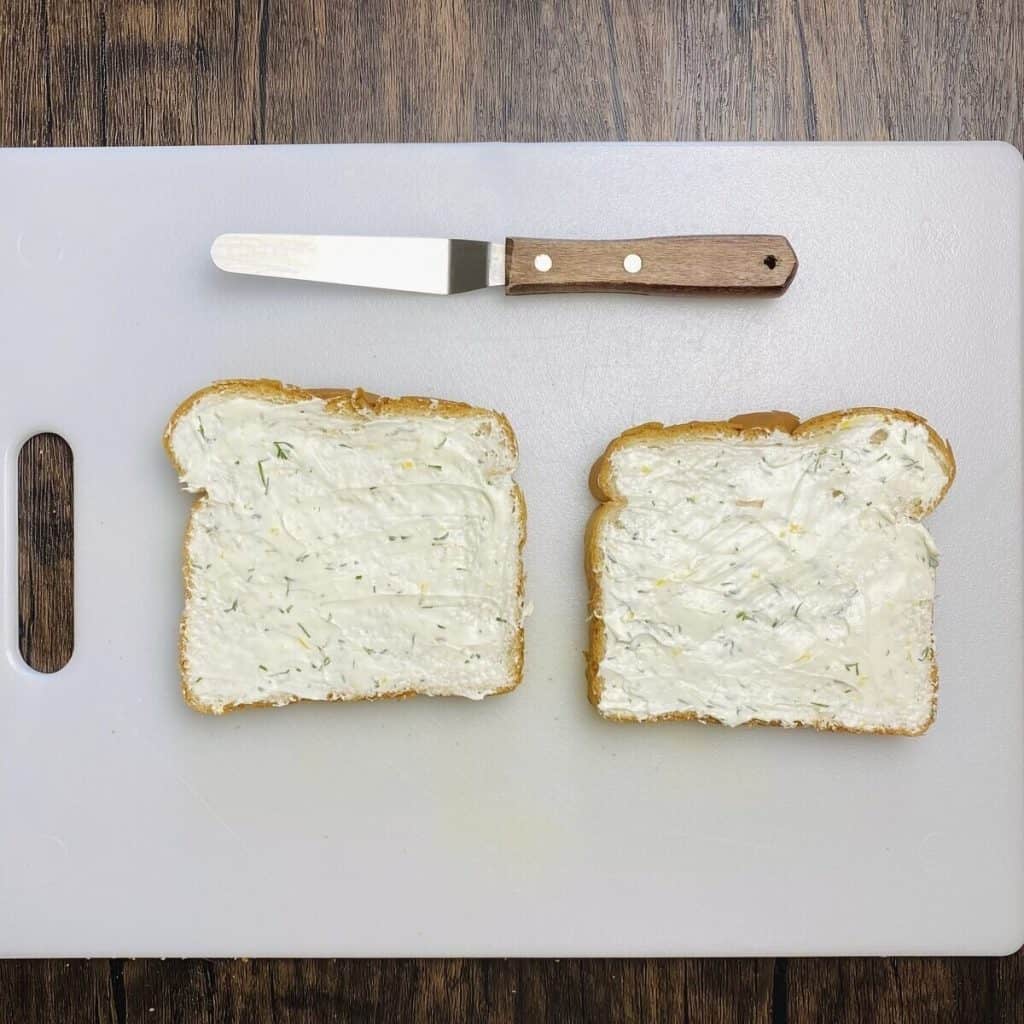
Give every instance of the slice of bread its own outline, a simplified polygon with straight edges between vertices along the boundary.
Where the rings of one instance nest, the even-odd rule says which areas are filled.
[[[523,573],[521,551],[525,535],[525,505],[513,475],[517,460],[517,441],[506,418],[498,413],[457,403],[421,398],[382,398],[356,390],[307,390],[268,380],[218,382],[190,396],[171,416],[164,443],[186,489],[198,493],[187,526],[184,557],[185,604],[180,633],[180,669],[185,700],[198,711],[216,713],[251,705],[278,706],[301,700],[359,700],[427,694],[479,698],[513,689],[521,679],[523,656]]]
[[[937,676],[932,629],[936,549],[921,520],[939,504],[956,474],[952,450],[925,421],[910,412],[860,407],[801,422],[789,413],[750,414],[725,422],[639,425],[613,441],[593,468],[590,485],[600,504],[589,523],[586,544],[591,619],[588,677],[590,699],[604,717],[621,720],[693,719],[730,725],[760,724],[913,735],[926,731],[935,715]]]

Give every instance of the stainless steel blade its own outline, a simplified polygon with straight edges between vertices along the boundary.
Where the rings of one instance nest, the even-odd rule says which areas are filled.
[[[439,294],[452,294],[505,283],[505,244],[471,240],[434,238],[268,234],[225,234],[216,238],[211,248],[212,261],[222,270],[233,273],[288,278],[366,287]]]

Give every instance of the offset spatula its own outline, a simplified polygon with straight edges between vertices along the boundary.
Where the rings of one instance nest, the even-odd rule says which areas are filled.
[[[216,265],[227,272],[437,294],[451,294],[492,286],[504,286],[507,294],[582,292],[676,293],[688,292],[782,294],[793,279],[799,263],[786,238],[772,235],[682,236],[600,241],[509,238],[504,243],[436,238],[260,234],[224,234],[215,239],[210,253]]]

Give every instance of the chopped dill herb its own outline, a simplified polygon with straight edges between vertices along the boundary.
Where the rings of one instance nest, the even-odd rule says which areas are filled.
[[[198,425],[198,431],[204,442],[207,441],[207,437],[201,417],[197,417]]]
[[[302,563],[310,557],[310,553],[306,553],[296,557],[296,563]]]
[[[269,480],[264,471],[263,464],[267,459],[257,460],[259,476],[264,489],[264,493],[267,494],[269,490]]]
[[[852,663],[844,663],[844,668],[848,671],[853,670],[858,677],[860,675],[859,664],[857,661]]]
[[[428,468],[439,471],[443,469],[442,465],[436,464],[428,464]]]
[[[291,585],[296,581],[287,575],[283,577],[286,585],[285,595],[286,597],[290,595]]]
[[[238,605],[238,600],[239,599],[235,598],[232,603],[230,607],[224,609],[225,612],[233,612],[237,611]]]
[[[307,638],[311,638],[311,635],[301,622],[296,622],[302,632],[304,633]]]
[[[267,667],[263,664],[259,664],[258,667],[261,671],[266,672],[268,671]]]
[[[736,613],[736,619],[743,621],[748,621],[752,619],[752,617],[745,610],[741,610]]]
[[[294,450],[294,446],[288,442],[278,441],[274,441],[273,444],[275,448],[275,456],[279,459],[287,460],[289,456],[287,449]]]

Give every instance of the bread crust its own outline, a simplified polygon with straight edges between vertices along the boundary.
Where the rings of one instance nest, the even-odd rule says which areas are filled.
[[[413,414],[454,417],[491,416],[497,421],[514,456],[518,458],[517,438],[507,417],[502,413],[454,401],[414,396],[389,398],[358,389],[326,388],[305,388],[266,378],[254,379],[228,379],[215,382],[191,394],[172,413],[163,435],[164,448],[179,477],[184,477],[184,469],[176,458],[171,442],[173,432],[192,407],[208,396],[236,395],[282,403],[322,399],[328,412],[368,418]],[[428,695],[417,690],[363,696],[330,693],[324,698],[294,697],[285,702],[259,701],[230,704],[218,709],[199,700],[190,684],[190,667],[186,656],[187,618],[183,611],[179,626],[178,658],[183,698],[190,708],[205,714],[218,714],[247,708],[280,707],[295,703],[309,703],[396,700]],[[521,488],[513,480],[513,492],[519,533],[517,598],[522,604],[525,592],[525,576],[522,553],[526,540],[526,504]],[[200,490],[190,509],[183,544],[182,572],[186,602],[193,593],[188,551],[198,512],[207,498],[206,491]],[[525,631],[521,625],[513,640],[512,682],[487,696],[496,696],[511,692],[521,683],[524,663]]]
[[[696,421],[666,426],[659,422],[650,422],[630,428],[611,441],[592,467],[589,479],[591,492],[599,504],[590,517],[586,528],[584,561],[588,587],[589,648],[585,655],[588,696],[590,702],[606,720],[639,724],[670,720],[694,720],[709,724],[725,724],[720,719],[691,712],[667,712],[644,718],[599,710],[604,684],[599,672],[607,644],[603,620],[603,598],[599,565],[600,555],[599,539],[604,525],[615,517],[627,502],[615,487],[611,459],[615,452],[636,443],[673,440],[683,437],[732,439],[764,436],[779,431],[798,437],[812,437],[839,427],[844,421],[862,416],[882,417],[888,422],[907,422],[925,426],[936,454],[946,471],[946,482],[931,504],[914,506],[910,511],[916,520],[926,517],[941,503],[956,476],[956,462],[950,443],[941,437],[924,418],[910,411],[885,407],[863,406],[830,412],[802,421],[792,413],[777,410],[742,414],[725,421]],[[924,733],[934,721],[937,707],[938,669],[934,660],[931,667],[932,687],[929,716],[919,728],[906,730],[887,728],[855,729],[827,722],[795,722],[794,726],[809,726],[822,731],[916,736]],[[780,720],[753,719],[743,724],[754,726],[785,726]]]

